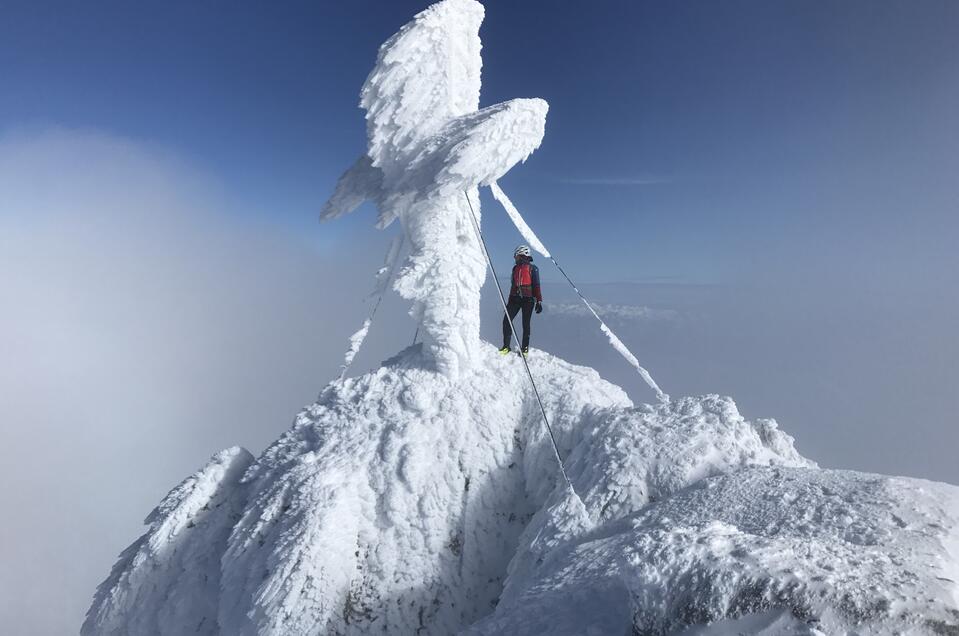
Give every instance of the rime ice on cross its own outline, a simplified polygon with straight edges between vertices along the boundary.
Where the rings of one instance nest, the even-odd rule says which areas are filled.
[[[380,47],[376,65],[362,89],[360,106],[366,110],[368,150],[341,178],[321,214],[323,220],[346,214],[368,199],[379,207],[378,227],[383,228],[399,218],[412,249],[393,286],[396,292],[414,302],[410,313],[419,321],[425,344],[441,372],[453,377],[477,358],[479,343],[479,297],[486,273],[485,261],[473,229],[466,192],[479,219],[478,187],[495,181],[539,146],[544,133],[547,103],[540,99],[515,99],[478,110],[482,61],[479,28],[484,16],[484,6],[473,0],[444,0],[425,9]]]

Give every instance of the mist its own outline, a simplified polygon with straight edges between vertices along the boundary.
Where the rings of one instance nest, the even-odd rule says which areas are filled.
[[[163,495],[219,449],[238,444],[257,452],[286,429],[293,417],[338,370],[345,339],[364,315],[363,295],[369,283],[348,281],[346,271],[374,271],[386,236],[372,231],[357,239],[349,255],[235,209],[216,178],[163,149],[95,132],[47,130],[9,134],[0,140],[0,419],[3,431],[0,446],[0,508],[5,512],[0,532],[0,624],[6,634],[76,634],[97,584],[104,579],[120,551],[142,532],[142,520]]]

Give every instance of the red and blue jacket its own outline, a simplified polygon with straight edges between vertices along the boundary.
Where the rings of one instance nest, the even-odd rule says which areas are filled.
[[[527,298],[535,298],[538,303],[542,301],[540,282],[538,267],[532,263],[532,257],[522,257],[520,261],[512,269],[510,297]]]

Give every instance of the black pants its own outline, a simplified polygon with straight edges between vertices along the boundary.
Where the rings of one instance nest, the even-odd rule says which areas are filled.
[[[511,322],[522,308],[522,323],[523,327],[522,348],[527,349],[529,345],[531,318],[536,302],[535,298],[531,297],[526,298],[510,295],[507,306],[507,315],[504,316],[503,323],[503,347],[506,348],[510,346],[511,332]]]

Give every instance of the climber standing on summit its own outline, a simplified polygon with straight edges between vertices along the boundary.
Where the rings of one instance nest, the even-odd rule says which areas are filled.
[[[511,352],[510,339],[512,328],[512,321],[518,312],[522,310],[523,335],[521,352],[525,357],[528,353],[531,318],[534,308],[537,314],[542,312],[542,297],[538,267],[532,263],[531,249],[525,245],[519,245],[514,252],[515,265],[512,270],[510,294],[503,322],[503,346],[499,351],[503,356]]]

